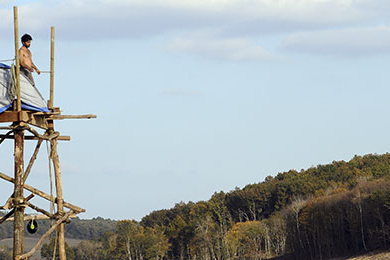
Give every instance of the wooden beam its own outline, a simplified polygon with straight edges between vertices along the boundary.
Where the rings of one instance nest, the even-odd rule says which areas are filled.
[[[59,136],[58,135],[57,140],[62,141],[70,141],[71,139],[71,137],[69,136]],[[14,139],[14,136],[12,135],[0,135],[0,141],[3,137],[5,139]],[[39,140],[39,138],[35,136],[25,136],[25,140]]]
[[[49,108],[51,113],[56,113],[56,112],[60,113],[61,111],[60,107],[53,107]]]
[[[34,194],[39,196],[49,201],[53,201],[53,199],[56,204],[57,202],[57,200],[53,197],[50,196],[44,192],[40,190],[26,184],[24,184],[24,189],[28,190]],[[86,210],[77,206],[71,204],[64,201],[63,203],[65,207],[66,207],[76,212],[85,212]],[[14,183],[14,179],[5,174],[0,172],[0,178],[1,178],[12,183]]]
[[[15,122],[19,121],[20,113],[22,112],[14,111],[4,111],[4,112],[0,114],[0,122]]]
[[[22,120],[25,122],[43,129],[48,129],[48,125],[46,120],[44,116],[36,115],[36,112],[27,111],[23,111],[23,116]]]
[[[48,124],[47,120],[53,120],[74,119],[86,119],[97,118],[97,116],[93,114],[77,115],[61,115],[57,113],[47,113],[27,111],[6,111],[0,114],[0,122],[15,122],[22,121],[44,129],[48,129]]]
[[[26,111],[22,110],[24,111],[4,111],[4,112],[0,114],[0,122],[17,122],[21,121],[27,123],[28,123],[46,130],[48,127],[45,117],[43,114],[39,114],[36,112],[30,111]]]
[[[40,215],[25,215],[24,217],[24,221],[37,220],[48,220],[53,219],[43,214],[38,214]],[[73,213],[68,217],[71,218],[77,218],[77,213]],[[11,217],[6,220],[7,222],[14,221],[14,219],[15,218]],[[55,216],[54,219],[59,219],[61,217]]]
[[[29,202],[25,204],[28,204],[26,205],[33,209],[45,215],[50,218],[54,219],[55,217],[54,215],[47,211]]]
[[[50,220],[51,218],[47,216],[42,214],[43,215],[25,215],[24,217],[24,221],[37,220]],[[10,221],[14,221],[14,218],[12,217],[6,220],[7,222]]]
[[[37,143],[36,147],[32,156],[30,160],[26,170],[23,177],[23,183],[25,183],[26,179],[27,179],[30,172],[32,168],[33,164],[35,161],[40,148],[41,144],[43,141],[43,139],[39,139]]]
[[[50,115],[46,116],[48,120],[49,119],[54,120],[73,119],[86,119],[97,118],[97,116],[92,114],[87,114],[85,115]]]
[[[50,112],[34,112],[35,115],[39,116],[43,116],[43,115],[47,117],[49,115],[57,115],[61,114],[61,111],[59,107],[51,108],[50,107],[48,108]]]

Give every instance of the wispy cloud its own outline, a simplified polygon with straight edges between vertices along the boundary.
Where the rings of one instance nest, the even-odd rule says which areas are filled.
[[[153,35],[173,30],[188,29],[198,30],[211,28],[224,30],[228,34],[257,33],[271,33],[298,30],[308,28],[350,24],[364,20],[369,20],[377,16],[384,3],[369,11],[364,8],[364,0],[353,1],[349,0],[215,0],[167,0],[163,1],[157,0],[115,0],[111,1],[103,0],[72,0],[64,1],[60,0],[54,1],[43,0],[20,5],[21,25],[29,30],[36,31],[46,30],[49,25],[57,25],[68,39],[92,39],[118,37],[122,38],[146,36]],[[1,17],[11,17],[12,10],[6,8],[7,15]]]
[[[390,52],[390,26],[378,26],[376,27],[354,28],[350,28],[297,33],[292,34],[286,38],[283,44],[283,48],[289,51],[311,53],[326,55],[349,56],[349,55],[358,56],[370,54],[377,54],[386,52]]]
[[[59,40],[94,41],[105,39],[138,39],[163,35],[170,44],[171,50],[195,54],[214,59],[237,60],[267,60],[273,55],[257,40],[275,36],[286,39],[282,44],[288,50],[319,53],[344,52],[348,44],[346,40],[352,40],[352,52],[370,52],[387,51],[387,28],[378,28],[384,24],[388,24],[389,0],[224,0],[62,0],[39,0],[20,3],[20,27],[36,36],[47,35],[49,26],[56,26]],[[4,5],[0,5],[0,16],[2,20],[0,27],[0,33],[8,32],[12,24],[12,7]],[[197,36],[198,32],[217,31],[218,34]],[[385,36],[384,44],[380,44],[378,37]],[[1,4],[8,1],[0,0]]]
[[[260,46],[249,39],[243,38],[223,38],[207,33],[196,33],[194,34],[176,38],[168,46],[169,50],[194,54],[212,59],[216,59],[237,61],[242,60],[271,60],[273,57]]]
[[[170,89],[166,89],[160,92],[161,95],[170,96],[178,96],[191,97],[195,97],[200,96],[203,94],[199,91],[189,89],[177,88],[172,88]]]

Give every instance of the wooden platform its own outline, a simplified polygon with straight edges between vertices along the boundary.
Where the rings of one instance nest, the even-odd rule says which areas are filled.
[[[61,115],[61,112],[59,108],[53,108],[48,112],[36,112],[27,110],[17,111],[6,111],[0,114],[0,123],[13,122],[23,122],[47,130],[49,126],[48,123],[53,120],[74,119],[85,119],[96,118],[96,115],[89,114],[85,115]]]

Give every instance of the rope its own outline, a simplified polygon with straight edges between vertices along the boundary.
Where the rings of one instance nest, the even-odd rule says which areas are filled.
[[[0,61],[1,62],[5,62],[14,61],[15,59],[14,57],[13,59],[1,60]]]
[[[9,97],[13,98],[16,97],[17,93],[16,86],[17,86],[16,71],[16,66],[13,64],[12,63],[11,70],[11,76],[12,80],[11,82],[11,86],[12,87],[8,88],[8,93]]]
[[[56,229],[55,233],[56,231],[55,245],[54,243],[53,254],[52,260],[55,260],[56,258],[56,249],[57,247],[58,233]]]

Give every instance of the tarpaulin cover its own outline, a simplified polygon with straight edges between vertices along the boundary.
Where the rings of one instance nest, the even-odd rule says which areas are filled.
[[[36,111],[49,112],[46,103],[38,90],[26,76],[20,73],[21,98],[22,105],[22,109],[24,109]],[[16,91],[12,89],[12,82],[11,69],[8,65],[0,63],[0,113],[1,113],[8,109],[16,98]]]

